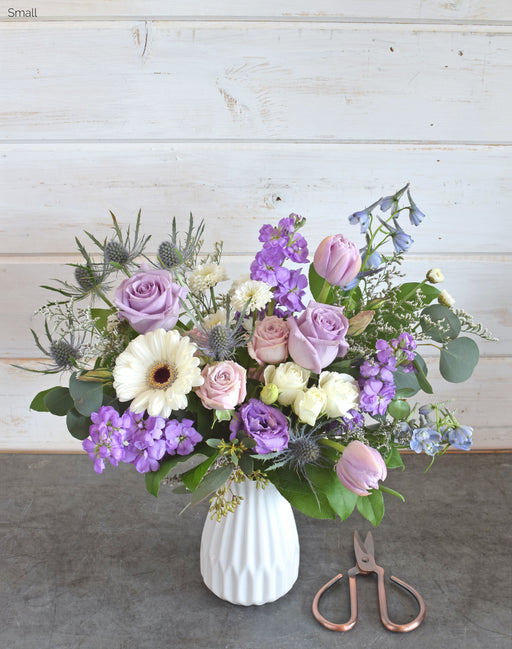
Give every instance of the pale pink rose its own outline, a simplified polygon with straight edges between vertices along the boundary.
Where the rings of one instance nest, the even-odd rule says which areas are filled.
[[[243,402],[246,396],[246,369],[232,361],[224,361],[205,366],[201,373],[205,383],[195,390],[204,407],[208,409],[227,410],[232,410],[239,404]]]
[[[289,326],[285,320],[276,316],[268,316],[258,322],[257,320],[252,338],[248,345],[248,351],[251,357],[255,359],[260,365],[267,364],[277,364],[285,361],[288,356],[288,348]]]

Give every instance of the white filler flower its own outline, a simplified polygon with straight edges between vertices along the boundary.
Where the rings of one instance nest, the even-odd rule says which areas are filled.
[[[134,339],[118,357],[113,371],[114,381],[113,386],[120,401],[128,401],[133,399],[130,408],[133,412],[140,413],[146,410],[150,416],[168,417],[173,410],[185,409],[187,405],[187,395],[193,388],[202,385],[203,381],[199,367],[199,359],[193,355],[197,349],[187,336],[183,337],[175,330],[169,331],[158,329]]]
[[[205,263],[202,264],[192,271],[189,277],[188,282],[190,289],[195,293],[202,293],[215,286],[220,282],[227,279],[227,273],[224,267],[213,263]]]
[[[231,304],[236,311],[242,312],[244,308],[248,303],[247,312],[250,312],[264,309],[266,305],[270,302],[273,296],[271,286],[265,282],[256,280],[249,279],[241,284],[233,291],[231,299]]]

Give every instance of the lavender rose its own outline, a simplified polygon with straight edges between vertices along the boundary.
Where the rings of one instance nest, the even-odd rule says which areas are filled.
[[[287,448],[289,439],[289,433],[288,420],[279,409],[269,406],[256,399],[252,398],[245,404],[241,406],[235,418],[232,419],[230,426],[231,434],[230,439],[234,438],[241,429],[250,437],[256,441],[255,451],[259,454],[266,454]]]
[[[117,289],[113,301],[119,310],[119,318],[127,320],[134,330],[142,334],[161,328],[168,330],[172,329],[178,320],[180,309],[180,299],[184,299],[187,293],[186,289],[172,282],[171,274],[167,270],[152,269],[149,265],[144,263],[139,271],[123,281]]]
[[[265,364],[276,364],[285,361],[288,355],[288,346],[289,326],[285,320],[276,316],[268,316],[258,322],[257,320],[252,338],[248,345],[248,351],[251,357],[255,359],[260,365]]]
[[[196,389],[196,393],[200,398],[203,405],[206,409],[232,410],[246,398],[246,370],[238,364],[232,361],[225,361],[205,366],[201,373],[204,379],[203,385]]]
[[[343,307],[328,305],[310,301],[307,308],[298,319],[289,318],[287,322],[290,328],[290,333],[288,343],[289,352],[295,363],[318,374],[337,357],[345,355],[348,348],[348,344],[345,339],[349,324],[348,320],[343,314]]]
[[[369,489],[378,489],[378,481],[387,479],[387,471],[385,463],[382,457],[377,450],[358,441],[352,441],[346,447],[336,466],[337,475],[341,483],[348,489],[354,493],[361,496],[366,496],[370,494]]]

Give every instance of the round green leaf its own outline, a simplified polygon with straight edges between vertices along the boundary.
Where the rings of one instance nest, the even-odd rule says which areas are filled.
[[[73,408],[73,401],[67,388],[59,386],[50,390],[44,397],[44,401],[48,411],[57,416],[65,416],[70,409]]]
[[[444,379],[450,382],[457,383],[467,380],[471,375],[479,359],[479,350],[477,344],[471,339],[467,337],[460,337],[445,344],[441,350],[440,359],[440,372]]]
[[[101,383],[80,381],[75,374],[70,377],[69,390],[74,402],[74,406],[81,415],[88,417],[94,412],[98,411],[103,403],[103,386]]]
[[[435,304],[427,307],[422,311],[420,318],[420,322],[423,332],[433,340],[437,342],[446,342],[457,338],[461,330],[461,324],[457,316],[446,306],[439,304]]]
[[[82,415],[74,408],[71,408],[66,416],[66,422],[68,430],[72,436],[80,440],[86,439],[89,435],[89,430],[91,423],[90,418]]]

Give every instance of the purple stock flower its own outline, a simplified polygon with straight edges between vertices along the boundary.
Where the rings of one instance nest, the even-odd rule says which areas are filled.
[[[389,404],[395,395],[396,389],[394,383],[390,382],[385,382],[374,377],[369,379],[360,379],[359,383],[361,391],[360,394],[360,407],[362,411],[367,412],[372,415],[384,415]]]
[[[442,449],[442,439],[441,435],[437,430],[425,427],[416,429],[413,431],[410,442],[410,448],[417,453],[424,452],[432,457]]]
[[[111,465],[117,466],[119,461],[123,460],[124,456],[124,448],[125,428],[130,422],[129,417],[125,414],[121,416],[113,407],[107,406],[102,406],[96,413],[92,413],[91,418],[92,424],[89,429],[89,437],[82,441],[82,447],[86,451],[90,458],[94,460],[94,469],[96,473],[101,474],[105,467],[105,459],[109,461]]]
[[[256,441],[256,453],[264,455],[269,453],[284,450],[288,445],[290,432],[287,418],[279,409],[265,404],[257,399],[252,398],[240,407],[238,412],[232,420],[230,426],[231,433],[230,440],[234,439],[239,430],[243,430],[250,437]]]
[[[284,251],[288,258],[295,262],[300,263],[307,263],[308,259],[308,250],[307,243],[304,237],[299,234],[295,234],[292,240],[284,247]]]
[[[256,254],[256,256],[250,267],[251,273],[251,279],[260,281],[264,281],[272,285],[276,285],[276,269],[280,267],[285,258],[285,255],[281,247],[277,246],[273,246],[265,248]]]
[[[135,413],[128,411],[131,421],[126,435],[126,439],[128,443],[125,448],[124,462],[134,464],[136,470],[140,473],[146,473],[150,471],[156,471],[159,467],[159,461],[165,453],[166,449],[165,441],[162,437],[165,424],[165,420],[161,417],[151,417],[143,418],[143,413]]]
[[[295,312],[304,310],[305,306],[302,302],[302,298],[305,294],[305,289],[307,285],[307,278],[299,269],[291,270],[281,267],[276,270],[276,281],[277,285],[274,292],[274,298],[277,304],[287,310],[287,314],[291,314]]]
[[[189,419],[183,419],[181,422],[177,420],[171,420],[167,422],[164,431],[166,450],[170,455],[188,455],[194,450],[194,446],[203,438],[193,426],[194,422]]]

